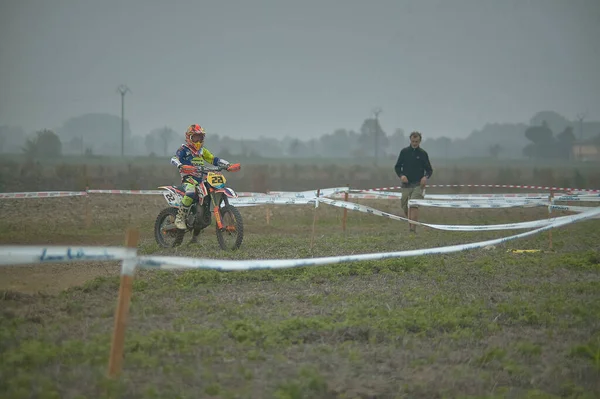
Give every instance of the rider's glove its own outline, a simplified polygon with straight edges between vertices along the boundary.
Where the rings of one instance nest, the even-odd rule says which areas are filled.
[[[231,164],[229,162],[223,159],[219,158],[218,163],[218,165],[223,167],[227,167]]]
[[[185,174],[192,174],[196,173],[196,169],[194,166],[188,165],[182,165],[179,167],[180,173]]]

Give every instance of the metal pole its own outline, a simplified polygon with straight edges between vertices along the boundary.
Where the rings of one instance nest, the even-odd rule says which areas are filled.
[[[121,157],[124,157],[124,98],[126,93],[131,91],[126,85],[122,84],[117,88],[117,90],[121,95]]]
[[[124,155],[124,99],[125,93],[121,93],[121,142],[121,157],[125,156]]]
[[[378,146],[378,138],[379,128],[378,115],[382,112],[381,108],[378,107],[373,110],[375,117],[374,124],[375,122],[375,134],[374,141],[375,145],[374,152],[375,162],[375,166],[377,166]]]
[[[581,113],[577,115],[577,119],[579,120],[580,127],[578,149],[578,161],[581,161],[582,157],[583,136],[583,121],[586,116],[587,113]]]

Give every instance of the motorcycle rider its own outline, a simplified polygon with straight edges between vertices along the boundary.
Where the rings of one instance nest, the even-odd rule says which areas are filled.
[[[204,166],[204,160],[216,166],[230,167],[230,163],[224,159],[214,156],[207,148],[203,147],[204,140],[206,135],[204,129],[198,124],[192,124],[187,129],[185,133],[185,143],[181,145],[174,156],[171,159],[171,163],[178,167],[185,193],[178,211],[175,222],[176,228],[184,230],[187,228],[185,220],[192,204],[197,199],[196,186],[202,183],[202,177],[197,174],[195,166]]]

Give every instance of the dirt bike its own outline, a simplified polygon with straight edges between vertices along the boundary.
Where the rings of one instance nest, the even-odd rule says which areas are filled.
[[[190,170],[195,170],[193,176],[202,181],[196,187],[197,200],[192,204],[186,218],[186,229],[178,229],[175,225],[175,219],[185,191],[183,185],[175,186],[160,186],[159,188],[166,190],[163,194],[169,206],[161,211],[156,219],[154,229],[156,242],[162,247],[167,248],[179,246],[183,242],[184,236],[187,232],[192,232],[191,244],[197,242],[199,233],[211,224],[211,213],[215,215],[216,225],[216,236],[222,250],[236,250],[241,246],[243,238],[243,221],[239,210],[229,203],[229,198],[238,198],[237,193],[232,189],[225,186],[226,178],[220,171],[225,170],[234,172],[240,170],[240,164],[232,164],[227,167],[221,166],[202,166],[186,167]]]

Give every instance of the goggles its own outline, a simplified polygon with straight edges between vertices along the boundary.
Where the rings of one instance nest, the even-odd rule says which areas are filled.
[[[205,138],[205,133],[193,133],[190,138],[192,142],[203,142]]]

